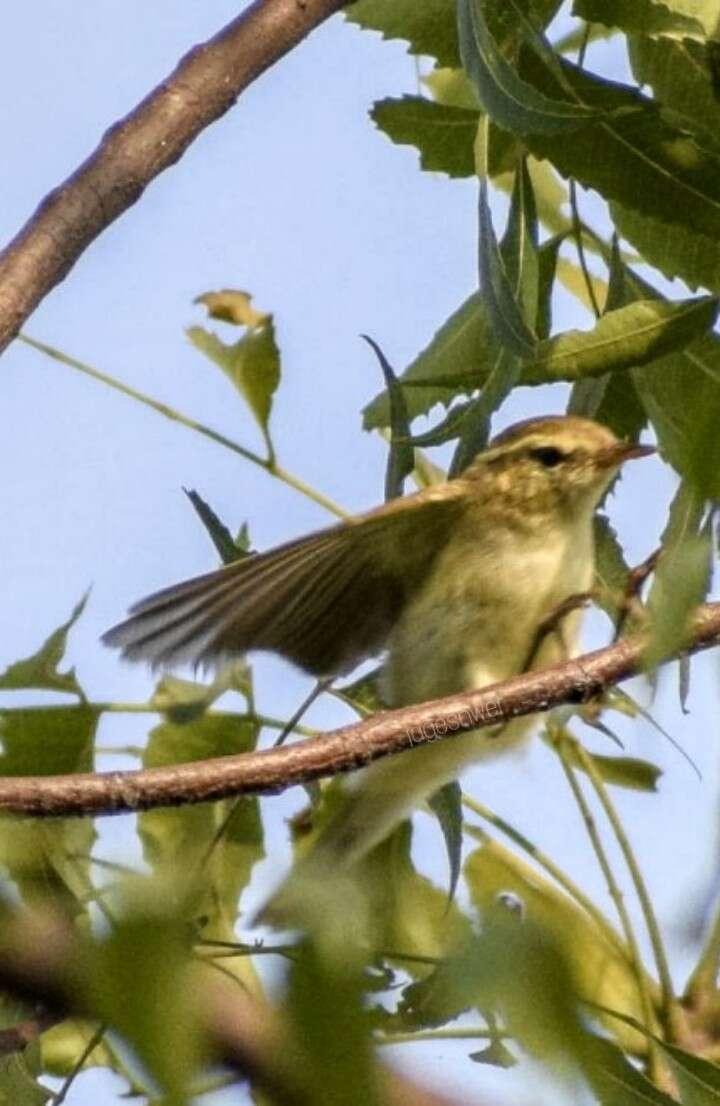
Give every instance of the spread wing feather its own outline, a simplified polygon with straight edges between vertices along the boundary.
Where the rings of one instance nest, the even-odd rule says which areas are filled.
[[[408,595],[424,580],[445,540],[460,498],[460,480],[451,494],[439,495],[435,488],[417,494],[414,509],[408,510],[396,501],[365,516],[319,532],[155,593],[132,608],[128,619],[109,631],[102,640],[120,648],[127,659],[144,659],[157,666],[183,662],[209,664],[224,656],[256,649],[279,653],[315,675],[328,675],[344,671],[383,647]]]

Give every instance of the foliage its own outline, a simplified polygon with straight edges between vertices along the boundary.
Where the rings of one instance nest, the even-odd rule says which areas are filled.
[[[580,809],[617,912],[617,924],[519,830],[467,800],[487,826],[464,823],[461,792],[454,783],[432,799],[449,859],[449,894],[416,869],[409,826],[402,827],[369,858],[358,878],[307,889],[297,943],[255,942],[245,900],[255,867],[265,856],[264,826],[257,798],[143,812],[137,826],[148,872],[142,881],[94,855],[95,833],[91,819],[45,824],[5,820],[0,852],[10,896],[32,908],[61,910],[86,940],[85,993],[93,1018],[64,1022],[0,1064],[0,1103],[33,1106],[48,1099],[42,1076],[74,1077],[76,1064],[109,1068],[123,1077],[129,1092],[175,1106],[196,1099],[210,1063],[193,1005],[198,972],[222,973],[246,994],[265,995],[257,962],[270,953],[291,964],[282,985],[287,1036],[316,1104],[385,1102],[373,1046],[445,1035],[469,1040],[469,1061],[506,1067],[527,1052],[606,1106],[678,1102],[699,1106],[720,1100],[719,925],[712,932],[683,994],[670,981],[661,931],[609,787],[654,791],[659,770],[639,757],[589,754],[583,744],[591,733],[614,737],[605,720],[611,708],[637,715],[633,702],[618,695],[585,711],[570,709],[546,731]],[[383,432],[389,443],[386,498],[401,494],[407,475],[426,486],[445,475],[420,451],[452,443],[451,477],[486,443],[493,420],[515,388],[567,383],[569,412],[597,418],[632,441],[648,430],[679,479],[646,603],[642,609],[611,520],[597,519],[597,599],[617,629],[651,620],[645,660],[649,672],[688,644],[691,613],[709,592],[716,545],[715,505],[720,495],[720,339],[714,329],[720,285],[720,101],[715,6],[696,0],[637,0],[632,4],[575,0],[573,22],[553,23],[559,4],[542,0],[359,0],[346,11],[349,21],[430,60],[421,92],[379,100],[369,116],[402,157],[413,147],[422,171],[478,180],[478,283],[397,376],[375,343],[386,386],[364,409],[364,428]],[[161,679],[148,701],[127,706],[90,701],[73,668],[62,669],[68,635],[84,611],[84,598],[32,657],[16,660],[0,676],[0,693],[53,692],[72,701],[0,706],[3,775],[61,774],[92,770],[98,727],[116,708],[159,717],[138,752],[143,767],[166,766],[254,749],[268,731],[285,733],[285,719],[268,718],[257,705],[252,670],[240,660],[205,680]],[[255,310],[248,293],[227,289],[198,296],[213,320],[244,330],[230,342],[197,325],[187,332],[192,345],[223,373],[255,419],[266,448],[265,457],[45,346],[44,350],[225,446],[340,515],[341,509],[278,465],[269,425],[282,368],[273,315]],[[224,564],[250,554],[247,526],[235,536],[203,496],[192,490],[189,500]],[[612,835],[639,899],[652,953],[646,962],[604,843]],[[362,717],[383,705],[375,673],[340,688],[319,687]],[[630,60],[632,81],[620,83],[594,64],[593,42],[609,38]],[[552,313],[562,286],[576,298],[583,327],[557,332]],[[2,1025],[13,1026],[30,1012],[7,1001]],[[509,197],[506,228],[496,229],[497,195]],[[601,831],[585,795],[590,788],[604,816]],[[462,848],[469,839],[476,846],[462,866]],[[605,204],[589,207],[583,189]]]

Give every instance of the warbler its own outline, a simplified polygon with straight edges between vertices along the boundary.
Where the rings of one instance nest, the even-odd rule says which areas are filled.
[[[610,430],[590,420],[566,415],[527,419],[500,433],[461,475],[338,524],[158,592],[135,605],[129,618],[104,635],[105,643],[122,648],[123,656],[161,666],[187,662],[206,665],[253,650],[273,651],[320,678],[346,673],[361,661],[384,650],[383,697],[389,707],[398,707],[494,684],[524,670],[558,662],[576,651],[582,610],[570,610],[557,628],[538,642],[538,630],[568,600],[591,589],[594,572],[593,515],[605,491],[623,462],[655,452],[652,447],[619,441]],[[455,735],[378,761],[343,781],[345,800],[324,828],[316,845],[328,858],[350,864],[360,859],[437,789],[458,776],[464,767],[526,737],[533,721],[522,718],[501,727]]]

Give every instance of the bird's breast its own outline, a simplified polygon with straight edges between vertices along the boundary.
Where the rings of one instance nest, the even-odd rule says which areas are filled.
[[[386,693],[392,705],[401,705],[486,686],[526,669],[540,625],[569,597],[590,589],[594,570],[591,520],[583,519],[582,524],[556,533],[520,534],[495,528],[490,536],[449,543],[426,582],[405,609],[391,637],[386,675]],[[543,667],[562,659],[575,648],[581,615],[579,609],[566,616],[559,632],[548,634],[534,655],[529,667]]]

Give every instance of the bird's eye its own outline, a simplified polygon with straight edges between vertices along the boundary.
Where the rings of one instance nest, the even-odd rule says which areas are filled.
[[[556,447],[548,446],[546,447],[540,447],[530,450],[531,456],[537,460],[548,469],[556,466],[565,460],[565,454]]]

